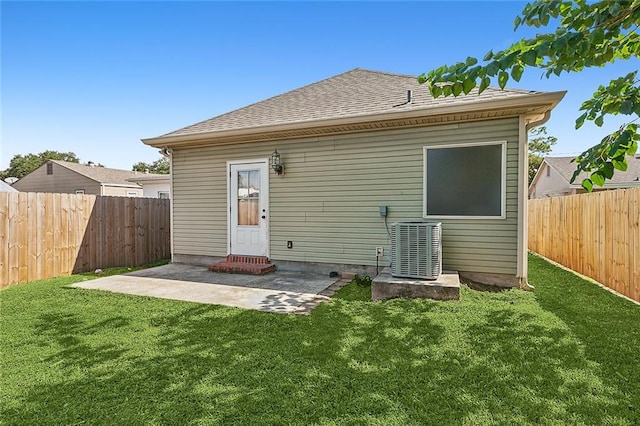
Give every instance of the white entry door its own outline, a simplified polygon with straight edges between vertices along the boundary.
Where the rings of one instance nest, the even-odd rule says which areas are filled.
[[[268,256],[268,221],[269,215],[268,208],[269,204],[268,197],[268,160],[242,163],[230,163],[230,181],[228,186],[229,190],[230,210],[230,254],[260,256]]]

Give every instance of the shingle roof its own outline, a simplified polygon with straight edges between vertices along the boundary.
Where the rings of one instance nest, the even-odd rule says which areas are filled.
[[[133,187],[141,187],[127,180],[128,179],[137,176],[141,176],[141,173],[132,171],[108,168],[104,167],[92,166],[76,163],[57,160],[50,160],[50,161],[73,171],[96,181],[103,184],[112,184],[125,185]]]
[[[250,105],[168,133],[162,136],[180,136],[219,131],[245,129],[267,125],[295,123],[401,111],[407,111],[438,106],[465,104],[496,99],[519,97],[542,92],[511,89],[488,88],[478,96],[476,88],[467,96],[439,98],[435,99],[430,95],[427,85],[419,85],[415,76],[386,73],[357,68],[352,70]],[[407,91],[412,90],[412,101],[407,103]]]
[[[18,192],[17,190],[10,185],[2,181],[0,181],[0,192]]]
[[[160,182],[164,181],[169,183],[171,179],[171,174],[161,174],[143,173],[139,173],[128,179],[126,181],[138,183],[143,182]]]
[[[636,186],[640,180],[640,156],[637,155],[633,157],[627,157],[628,169],[624,172],[616,170],[612,179],[606,181],[605,186],[610,185],[618,185],[628,183],[634,183]],[[556,170],[569,182],[576,168],[576,164],[570,161],[576,157],[545,157],[544,160],[545,161]],[[580,186],[582,180],[589,176],[585,173],[581,173],[573,184]]]

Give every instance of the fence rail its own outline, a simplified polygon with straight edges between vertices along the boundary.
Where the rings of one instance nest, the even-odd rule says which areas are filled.
[[[169,199],[116,197],[87,195],[43,193],[14,193],[0,192],[0,287],[79,272],[114,266],[137,266],[170,257],[170,230]]]
[[[639,302],[640,299],[640,188],[635,188],[569,196],[529,200],[529,221],[528,225],[529,249],[593,279]]]

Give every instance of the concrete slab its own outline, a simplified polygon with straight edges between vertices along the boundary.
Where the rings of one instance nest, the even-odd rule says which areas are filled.
[[[111,276],[74,284],[72,287],[102,290],[128,294],[208,304],[217,304],[269,312],[284,313],[307,313],[320,302],[329,300],[329,298],[318,294],[335,283],[336,279],[307,273],[279,272],[265,276],[258,276],[214,273],[207,271],[206,267],[177,264],[170,264],[121,275]]]
[[[409,278],[393,277],[389,268],[385,268],[381,273],[372,280],[372,300],[386,300],[396,298],[427,298],[437,300],[458,300],[460,297],[460,284],[458,272],[444,271],[437,280],[424,280]]]
[[[213,272],[209,271],[206,266],[183,264],[168,264],[157,267],[135,271],[125,275],[130,276],[156,278],[203,283],[228,285],[241,287],[279,290],[300,293],[319,293],[337,280],[328,276],[310,272],[286,271],[278,271],[274,273],[260,276],[240,274],[232,274]]]

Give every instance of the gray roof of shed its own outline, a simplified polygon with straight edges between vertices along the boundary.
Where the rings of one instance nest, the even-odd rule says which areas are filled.
[[[92,166],[76,163],[59,160],[48,160],[50,161],[75,172],[89,178],[102,184],[114,184],[140,188],[140,186],[127,180],[127,179],[144,175],[143,173],[125,170],[108,168],[106,167]]]
[[[5,182],[0,180],[0,192],[18,192],[18,190],[14,188],[10,185]]]
[[[408,111],[438,106],[454,105],[525,96],[542,92],[514,89],[503,89],[489,87],[480,95],[475,88],[469,95],[434,99],[429,93],[428,86],[418,84],[416,76],[387,73],[356,68],[352,70],[273,97],[180,129],[166,134],[161,137],[189,135],[228,130],[236,130],[276,124],[290,124],[311,121],[341,118],[392,112]],[[408,90],[412,90],[412,102],[406,103]]]
[[[604,186],[611,185],[618,185],[632,182],[636,184],[640,181],[640,154],[633,157],[627,157],[628,169],[624,172],[616,170],[612,179],[606,181]],[[547,163],[561,174],[563,178],[570,182],[572,176],[576,168],[576,164],[571,162],[575,157],[545,157],[544,160]],[[588,177],[586,173],[581,173],[573,184],[574,185],[580,186],[582,180]]]

